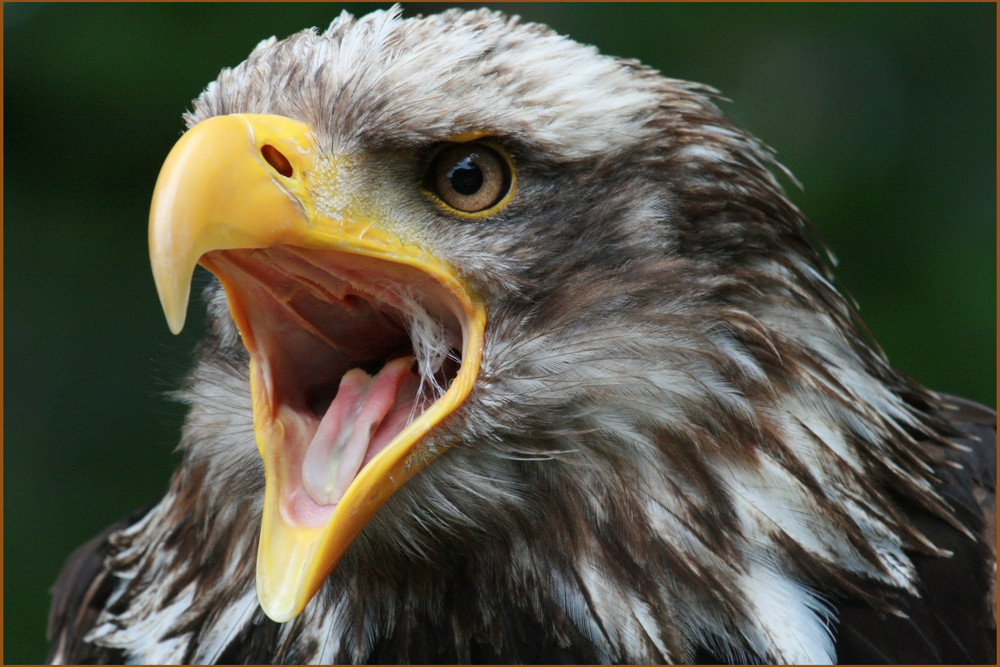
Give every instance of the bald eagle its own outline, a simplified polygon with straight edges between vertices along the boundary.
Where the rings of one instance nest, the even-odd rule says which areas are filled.
[[[544,27],[484,10],[402,19],[397,8],[260,43],[243,64],[222,71],[194,103],[185,133],[167,157],[153,195],[148,239],[154,280],[171,330],[182,328],[196,264],[215,275],[205,292],[210,331],[178,396],[190,406],[181,438],[182,461],[162,499],[115,524],[74,553],[55,586],[50,622],[52,662],[775,662],[995,662],[995,412],[927,389],[892,367],[840,293],[813,230],[774,177],[783,170],[761,144],[721,116],[709,87],[665,77],[635,61],[603,56]]]

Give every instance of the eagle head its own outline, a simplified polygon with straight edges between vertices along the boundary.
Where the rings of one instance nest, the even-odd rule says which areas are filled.
[[[395,9],[260,43],[242,64],[222,71],[186,114],[188,129],[165,160],[153,197],[148,238],[154,279],[171,330],[182,329],[196,264],[215,275],[206,289],[210,330],[180,397],[191,405],[182,439],[183,461],[163,502],[111,537],[114,592],[90,634],[91,641],[149,660],[240,661],[256,646],[266,661],[474,660],[690,661],[704,657],[814,663],[834,660],[835,625],[850,599],[872,613],[893,616],[924,591],[916,559],[942,560],[953,551],[931,533],[948,530],[973,546],[980,524],[960,513],[937,463],[953,457],[959,432],[943,418],[948,403],[892,368],[841,296],[808,222],[784,194],[771,152],[722,116],[711,88],[662,76],[637,62],[605,56],[542,27],[481,9],[403,20]]]

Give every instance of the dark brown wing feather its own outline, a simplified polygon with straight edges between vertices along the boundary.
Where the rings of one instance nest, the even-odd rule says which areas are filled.
[[[852,664],[916,664],[920,663],[967,664],[996,664],[996,415],[994,411],[964,399],[945,395],[940,415],[956,429],[959,448],[945,448],[936,444],[926,444],[931,457],[938,462],[938,474],[944,482],[942,494],[955,510],[956,517],[975,534],[976,540],[971,539],[940,518],[930,514],[911,503],[900,501],[913,524],[936,545],[953,553],[950,558],[914,555],[913,561],[918,573],[920,598],[905,596],[894,602],[904,617],[881,613],[858,601],[846,601],[839,606],[839,628],[837,636],[837,662]]]
[[[115,550],[109,539],[113,534],[134,524],[151,509],[151,505],[135,511],[124,519],[114,524],[79,548],[71,555],[51,590],[53,598],[48,620],[47,637],[50,642],[50,650],[46,660],[49,664],[122,664],[125,660],[124,653],[118,650],[97,646],[84,640],[101,612],[106,606],[113,587],[106,564],[107,557]]]

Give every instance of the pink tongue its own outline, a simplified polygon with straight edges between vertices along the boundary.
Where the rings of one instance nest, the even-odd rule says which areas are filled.
[[[413,356],[392,360],[373,377],[358,368],[349,370],[341,380],[337,394],[322,419],[304,457],[302,471],[303,486],[310,499],[321,505],[332,505],[338,503],[364,464],[378,453],[405,427],[413,407],[419,385],[419,378],[411,371]]]

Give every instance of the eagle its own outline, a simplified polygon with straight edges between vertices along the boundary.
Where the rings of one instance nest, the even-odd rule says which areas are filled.
[[[152,273],[170,329],[182,329],[196,265],[209,270],[207,334],[176,397],[189,406],[180,441],[181,461],[162,499],[115,524],[73,553],[55,585],[49,622],[50,662],[229,663],[695,663],[995,663],[996,415],[986,407],[927,389],[892,365],[837,287],[824,245],[778,181],[789,175],[764,145],[722,116],[711,87],[666,77],[634,60],[606,56],[539,25],[484,9],[403,19],[399,7],[261,42],[241,65],[223,71],[193,103],[184,132],[165,160],[153,194],[148,233]]]

